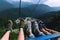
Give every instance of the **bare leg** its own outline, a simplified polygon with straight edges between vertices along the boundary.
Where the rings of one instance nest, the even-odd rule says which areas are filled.
[[[46,34],[52,34],[50,33],[43,28],[39,30],[39,27],[37,21],[34,22],[35,26],[35,30],[38,31],[39,35],[40,33],[43,34],[45,33]]]
[[[46,30],[52,33],[57,33],[59,32],[51,29],[46,28]],[[60,40],[60,38],[59,36],[57,40]]]
[[[42,21],[39,21],[39,26],[40,30],[46,34],[51,34],[49,31],[45,30],[46,26],[45,25]]]
[[[29,30],[28,34],[29,32],[29,35],[33,34],[31,30]]]
[[[20,28],[19,37],[18,35],[18,40],[24,40],[25,39],[24,36],[23,28]]]
[[[3,37],[2,36],[1,40],[9,40],[10,31],[7,31]]]
[[[35,37],[32,32],[31,21],[29,19],[27,22],[27,31],[29,35],[30,38],[34,38]]]
[[[60,40],[60,38],[59,36],[57,40]]]
[[[57,33],[59,32],[51,29],[45,28],[45,29],[51,33]]]
[[[51,34],[51,33],[47,31],[43,28],[43,29],[40,30],[46,34]]]
[[[38,35],[41,36],[45,36],[44,32],[43,32],[38,29],[36,29],[35,33],[38,32]]]

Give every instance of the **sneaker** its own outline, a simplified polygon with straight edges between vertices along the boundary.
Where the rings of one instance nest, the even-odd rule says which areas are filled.
[[[28,32],[32,30],[31,27],[31,21],[27,21],[27,25],[26,23],[27,27],[27,30]]]
[[[23,28],[25,26],[25,22],[23,18],[20,18],[15,21],[17,24],[18,24],[19,28]]]
[[[38,24],[37,20],[36,22],[35,20],[34,25],[35,29],[39,29]]]
[[[46,28],[45,24],[41,21],[39,21],[39,29]]]

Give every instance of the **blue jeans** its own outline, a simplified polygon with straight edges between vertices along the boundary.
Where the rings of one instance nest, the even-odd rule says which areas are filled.
[[[59,31],[58,33],[54,34],[43,35],[45,34],[43,33],[38,34],[42,36],[36,37],[38,38],[34,37],[34,35],[30,35],[30,38],[28,39],[33,40],[50,40],[52,38],[59,37],[60,35]]]
[[[38,37],[36,38],[33,34],[29,35],[29,40],[45,40],[45,39],[42,39],[42,37],[47,36],[42,32],[39,33],[39,39]],[[50,40],[51,39],[47,39],[46,40]]]

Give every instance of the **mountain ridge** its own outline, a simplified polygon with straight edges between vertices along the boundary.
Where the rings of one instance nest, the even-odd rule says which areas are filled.
[[[0,11],[4,11],[2,10],[13,8],[14,6],[6,1],[2,0],[0,0],[0,5],[1,5],[0,7]]]

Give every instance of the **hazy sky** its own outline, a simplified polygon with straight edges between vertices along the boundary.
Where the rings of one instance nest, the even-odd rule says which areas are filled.
[[[41,0],[41,3],[48,5],[51,7],[60,7],[60,0]],[[22,0],[20,1],[29,2],[36,3],[40,0]]]
[[[48,5],[51,7],[60,7],[60,0],[40,0],[40,3]],[[21,0],[22,1],[26,2],[37,3],[38,3],[39,0]],[[20,1],[20,0],[6,0],[10,2],[15,1],[15,2]]]

